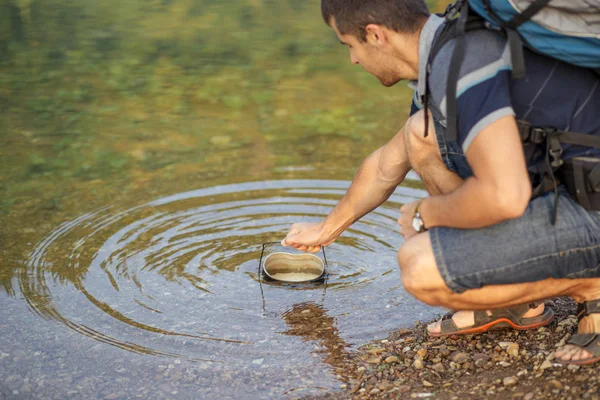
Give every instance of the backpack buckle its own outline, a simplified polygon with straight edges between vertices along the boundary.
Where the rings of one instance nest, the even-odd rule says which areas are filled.
[[[553,168],[557,168],[561,166],[564,162],[561,157],[563,152],[558,135],[559,137],[560,132],[556,131],[549,131],[547,139],[548,143],[548,152],[552,159],[551,161],[551,165]]]
[[[533,127],[530,130],[528,139],[530,143],[539,144],[543,143],[547,135],[547,130],[543,128]]]

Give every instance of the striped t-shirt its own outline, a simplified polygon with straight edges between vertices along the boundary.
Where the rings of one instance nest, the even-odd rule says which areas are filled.
[[[457,87],[457,130],[458,142],[465,153],[481,130],[498,119],[510,115],[539,127],[553,127],[560,130],[600,135],[600,78],[590,70],[574,66],[524,49],[526,77],[522,79],[511,79],[512,66],[508,43],[500,33],[485,29],[468,32],[466,38],[466,50],[460,71]],[[437,54],[432,64],[429,79],[429,108],[438,126],[446,127],[446,83],[454,41],[449,41]],[[417,108],[422,108],[420,100],[425,86],[425,67],[434,38],[440,31],[445,19],[432,15],[426,23],[421,33],[419,44],[419,80],[416,84],[414,104]],[[600,150],[586,147],[564,145],[563,159],[566,160],[574,156],[600,156]],[[530,167],[538,165],[542,160],[527,160]]]

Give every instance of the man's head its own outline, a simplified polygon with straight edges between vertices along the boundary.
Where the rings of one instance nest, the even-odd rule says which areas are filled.
[[[359,64],[368,72],[374,75],[386,86],[390,86],[403,79],[416,79],[418,62],[418,38],[420,30],[430,13],[423,0],[322,0],[322,13],[324,21],[334,29],[341,43],[349,47],[351,61],[355,64]]]

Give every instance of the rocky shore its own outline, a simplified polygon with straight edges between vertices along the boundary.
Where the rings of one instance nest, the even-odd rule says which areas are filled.
[[[338,376],[344,381],[339,392],[317,397],[321,399],[374,398],[397,399],[515,399],[519,400],[550,399],[600,399],[599,365],[587,366],[567,366],[554,361],[553,353],[576,332],[575,302],[565,298],[556,298],[545,302],[557,315],[550,325],[530,331],[498,330],[483,334],[433,339],[426,335],[426,323],[417,322],[412,329],[402,329],[392,333],[387,339],[364,345],[337,370]]]

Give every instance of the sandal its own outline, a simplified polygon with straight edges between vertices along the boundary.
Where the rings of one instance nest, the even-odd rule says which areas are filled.
[[[581,334],[577,333],[571,337],[567,344],[575,345],[584,350],[585,350],[593,355],[585,359],[577,360],[563,360],[556,358],[557,361],[563,364],[586,365],[600,361],[600,333],[593,333]],[[600,299],[576,304],[578,305],[577,316],[579,321],[586,316],[593,314],[600,314]]]
[[[452,335],[475,334],[486,332],[493,329],[507,328],[511,327],[518,330],[526,330],[541,327],[549,324],[552,320],[554,316],[552,309],[546,307],[543,313],[536,317],[523,318],[529,309],[533,309],[539,306],[542,302],[529,303],[510,308],[505,308],[488,311],[474,311],[474,324],[468,327],[458,328],[452,319],[456,311],[451,311],[442,317],[441,325],[441,329],[439,333],[428,333],[432,337],[439,337]]]

